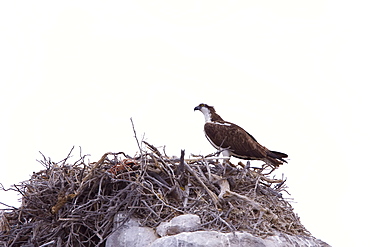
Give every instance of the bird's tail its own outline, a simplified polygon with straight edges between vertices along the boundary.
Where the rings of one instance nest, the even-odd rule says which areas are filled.
[[[275,151],[269,151],[267,155],[268,155],[268,160],[276,166],[282,165],[283,163],[287,163],[287,161],[283,159],[288,157],[288,155],[287,154]]]

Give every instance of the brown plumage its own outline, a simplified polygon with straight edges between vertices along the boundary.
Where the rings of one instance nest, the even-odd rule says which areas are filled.
[[[242,159],[253,160],[262,160],[271,165],[276,167],[287,161],[283,160],[289,156],[286,154],[270,150],[258,143],[254,137],[242,128],[235,124],[225,121],[216,113],[214,108],[205,104],[201,104],[194,108],[194,110],[200,110],[204,115],[206,122],[204,126],[205,135],[210,142],[216,149],[223,150],[225,155],[232,156]]]

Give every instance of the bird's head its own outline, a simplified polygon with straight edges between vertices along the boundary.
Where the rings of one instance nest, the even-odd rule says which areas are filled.
[[[207,105],[207,104],[202,103],[200,104],[194,108],[194,111],[197,110],[201,111],[203,114],[205,118],[205,121],[208,122],[219,120],[223,120],[222,119],[218,114],[217,115],[213,106],[211,106]]]

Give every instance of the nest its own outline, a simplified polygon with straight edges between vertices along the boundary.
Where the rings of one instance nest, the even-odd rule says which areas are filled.
[[[270,178],[266,173],[266,168],[253,168],[248,165],[242,167],[218,162],[218,157],[194,157],[190,159],[184,159],[184,150],[179,158],[167,156],[146,142],[146,148],[133,158],[123,153],[105,153],[98,162],[89,163],[85,161],[86,157],[80,155],[80,159],[72,164],[67,163],[71,155],[57,164],[46,158],[40,161],[45,169],[33,174],[30,179],[12,188],[22,194],[22,205],[18,208],[10,208],[0,211],[0,242],[7,246],[104,246],[107,238],[113,230],[113,220],[117,212],[125,212],[126,220],[132,217],[139,219],[142,226],[154,227],[176,216],[189,213],[200,215],[203,230],[214,230],[223,232],[244,231],[263,237],[271,235],[278,231],[293,235],[311,235],[301,223],[289,202],[281,196],[286,189],[285,180]]]

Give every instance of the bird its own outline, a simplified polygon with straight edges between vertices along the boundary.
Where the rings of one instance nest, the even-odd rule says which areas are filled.
[[[283,152],[271,151],[257,142],[255,138],[241,127],[233,123],[223,120],[216,112],[214,107],[203,103],[202,103],[194,108],[194,111],[198,110],[203,113],[205,120],[204,128],[205,136],[212,145],[212,146],[221,151],[221,152],[226,158],[230,159],[231,156],[241,159],[248,160],[261,160],[275,169],[284,163],[288,162],[284,159],[289,156]]]

